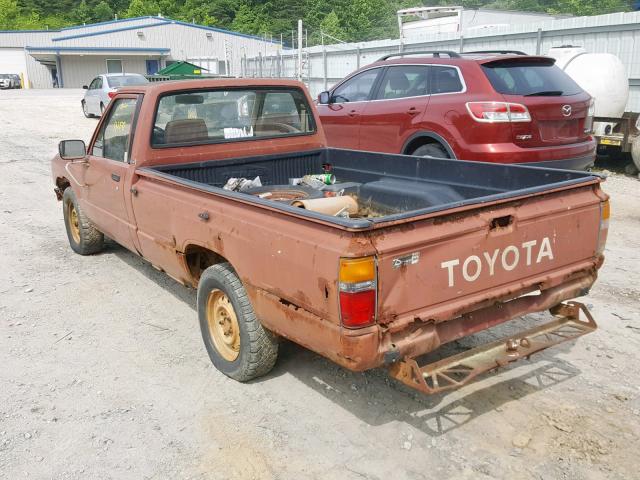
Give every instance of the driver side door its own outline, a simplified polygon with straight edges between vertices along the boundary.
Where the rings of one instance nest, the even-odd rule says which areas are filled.
[[[126,207],[126,198],[130,193],[126,187],[128,179],[136,165],[130,164],[132,139],[137,117],[139,99],[137,95],[120,95],[110,106],[90,149],[88,164],[85,175],[86,189],[82,206],[100,231],[132,251],[136,251],[131,232],[133,228]]]
[[[331,99],[329,104],[318,104],[317,107],[327,139],[329,145],[333,147],[352,149],[360,149],[360,133],[362,116],[368,105],[377,83],[382,68],[378,67],[361,72],[346,80],[333,89],[330,95]]]

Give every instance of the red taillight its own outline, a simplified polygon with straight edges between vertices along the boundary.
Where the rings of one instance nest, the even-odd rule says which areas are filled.
[[[345,327],[355,328],[365,326],[374,322],[375,316],[376,290],[367,290],[359,292],[340,292],[340,305],[342,322]]]
[[[344,258],[340,260],[339,273],[339,300],[342,325],[348,328],[357,328],[366,326],[375,322],[376,316],[377,270],[374,256],[361,258]]]
[[[114,98],[117,92],[118,91],[109,91],[108,94],[109,98],[112,99]]]
[[[584,133],[589,134],[593,133],[593,120],[595,112],[595,100],[592,98],[590,101],[587,115],[585,119],[584,128]]]
[[[467,102],[466,107],[473,119],[479,122],[492,123],[521,122],[531,122],[531,117],[526,106],[520,104],[503,102]]]

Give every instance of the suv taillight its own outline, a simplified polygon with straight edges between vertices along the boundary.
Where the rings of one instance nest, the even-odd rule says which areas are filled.
[[[531,117],[527,107],[521,104],[502,102],[467,102],[466,107],[473,119],[479,122],[492,123],[523,122],[531,122]]]
[[[353,259],[344,258],[340,260],[339,273],[339,296],[342,325],[348,328],[358,328],[370,325],[375,322],[377,297],[377,275],[375,257],[365,257]]]
[[[108,97],[111,99],[113,99],[117,93],[117,91],[115,90],[111,91],[108,92]]]
[[[587,115],[585,119],[584,126],[584,133],[590,134],[593,133],[593,119],[595,112],[595,100],[593,97],[590,101],[590,102]]]

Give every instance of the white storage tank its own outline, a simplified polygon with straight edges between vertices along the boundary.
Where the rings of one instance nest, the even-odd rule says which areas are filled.
[[[628,100],[629,92],[628,76],[623,63],[616,55],[605,53],[587,53],[583,47],[564,46],[551,48],[547,55],[556,59],[556,65],[563,70],[586,91],[595,99],[595,116],[620,118],[623,114]]]

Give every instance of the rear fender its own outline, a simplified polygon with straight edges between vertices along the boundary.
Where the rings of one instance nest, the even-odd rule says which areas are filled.
[[[408,138],[403,145],[402,152],[404,154],[410,155],[413,150],[423,143],[420,141],[428,140],[440,143],[445,149],[452,159],[458,159],[453,149],[447,140],[446,140],[440,135],[434,132],[428,131],[421,131],[415,133]]]

